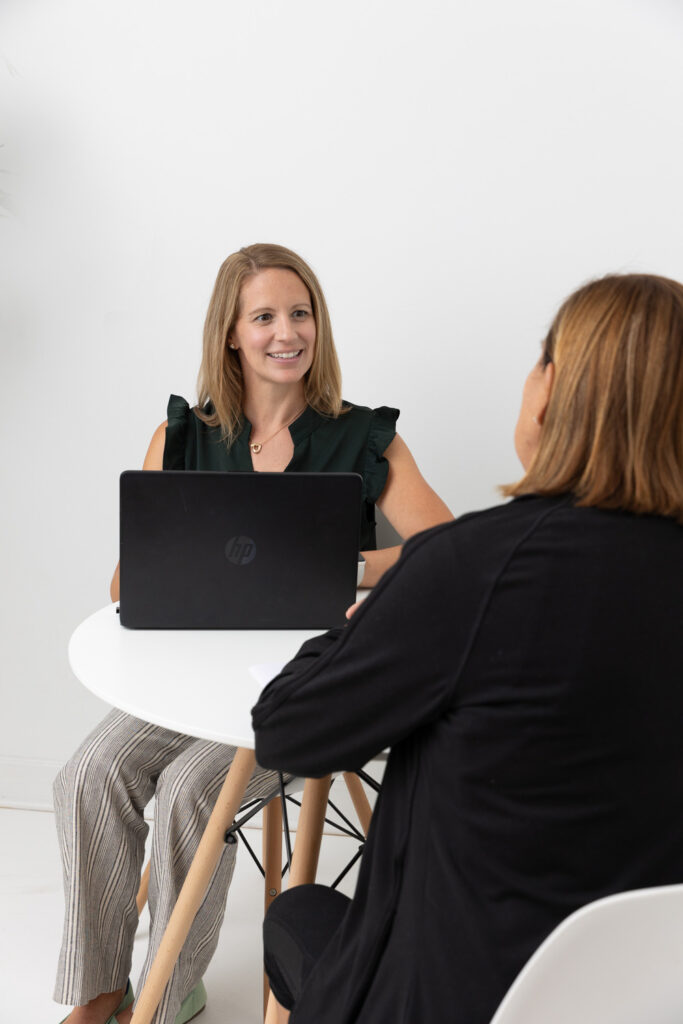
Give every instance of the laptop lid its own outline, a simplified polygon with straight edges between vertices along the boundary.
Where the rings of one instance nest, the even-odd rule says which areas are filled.
[[[120,621],[129,628],[218,629],[324,629],[345,623],[344,610],[355,601],[361,506],[361,477],[356,474],[314,473],[233,473],[186,471],[125,471],[120,477]]]

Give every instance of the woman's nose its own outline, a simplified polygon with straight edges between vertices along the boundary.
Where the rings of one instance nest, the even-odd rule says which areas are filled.
[[[288,315],[277,316],[275,323],[276,335],[277,339],[285,341],[296,338],[296,332],[295,325]]]

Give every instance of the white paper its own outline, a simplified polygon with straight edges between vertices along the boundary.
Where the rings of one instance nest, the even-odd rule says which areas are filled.
[[[249,669],[250,673],[255,680],[264,686],[282,671],[287,662],[268,662],[251,665]]]

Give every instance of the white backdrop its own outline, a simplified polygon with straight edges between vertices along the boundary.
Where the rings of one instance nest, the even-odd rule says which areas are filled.
[[[46,805],[53,771],[105,709],[74,680],[66,661],[67,638],[79,620],[108,601],[108,582],[116,559],[118,474],[140,463],[172,390],[193,399],[203,320],[217,268],[226,254],[251,241],[275,241],[296,249],[314,266],[327,293],[344,372],[344,396],[360,404],[400,406],[400,429],[428,479],[457,513],[497,502],[495,485],[519,475],[511,441],[521,385],[559,300],[583,280],[608,271],[646,270],[682,278],[683,6],[678,0],[420,0],[352,0],[336,5],[315,0],[196,0],[192,5],[174,0],[4,0],[0,40],[0,164],[14,213],[2,220],[2,544],[0,802]]]

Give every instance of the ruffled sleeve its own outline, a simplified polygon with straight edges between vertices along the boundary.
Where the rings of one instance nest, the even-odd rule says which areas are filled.
[[[188,428],[190,415],[190,408],[188,402],[182,397],[172,394],[169,399],[167,410],[167,423],[163,463],[163,470],[185,470]]]
[[[384,453],[396,434],[396,422],[400,414],[399,410],[389,407],[380,407],[374,410],[368,434],[364,473],[366,499],[374,504],[382,493],[388,476],[389,464]]]

